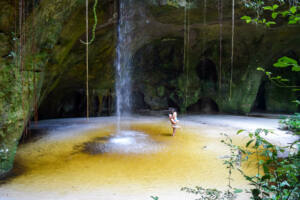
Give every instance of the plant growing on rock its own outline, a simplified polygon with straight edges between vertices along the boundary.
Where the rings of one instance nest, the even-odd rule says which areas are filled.
[[[280,125],[282,129],[285,129],[293,131],[296,135],[300,135],[300,113],[295,113],[293,116],[284,118],[279,121]]]
[[[268,1],[256,0],[242,0],[245,6],[245,7],[254,9],[257,13],[255,18],[248,16],[244,16],[240,19],[243,19],[247,23],[263,24],[267,27],[277,24],[276,20],[279,21],[280,16],[282,20],[286,20],[288,24],[292,25],[300,23],[300,1],[289,1],[290,6],[285,5],[287,4],[285,0],[272,1],[271,4]],[[274,76],[272,72],[268,71],[261,67],[258,67],[257,70],[264,72],[269,80],[277,86],[284,88],[290,88],[296,92],[300,91],[300,86],[288,84],[289,80],[279,75]],[[273,67],[280,68],[289,68],[290,66],[291,71],[295,73],[300,71],[300,65],[296,59],[284,56],[277,60],[277,62],[273,64]],[[300,118],[297,113],[291,117],[284,118],[279,122],[282,127],[292,131],[299,135],[300,125]],[[269,16],[264,17],[263,14],[264,11],[268,12]],[[293,101],[299,106],[300,102],[298,100]],[[268,5],[265,4],[269,3]]]

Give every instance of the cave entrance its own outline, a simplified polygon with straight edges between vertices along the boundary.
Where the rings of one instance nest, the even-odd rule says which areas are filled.
[[[171,108],[175,108],[177,112],[180,112],[180,108],[172,99],[168,99],[168,107]]]
[[[266,107],[265,90],[265,82],[263,81],[260,85],[259,90],[258,90],[256,98],[252,106],[251,111],[252,112],[264,112],[266,111]]]
[[[206,58],[202,60],[198,63],[196,70],[197,70],[197,74],[200,79],[206,81],[210,81],[216,83],[218,79],[217,74],[216,66],[212,60]]]
[[[190,113],[200,113],[209,114],[218,113],[219,111],[219,110],[218,106],[216,102],[210,98],[206,97],[199,99],[197,103],[191,105],[187,108],[187,112]]]

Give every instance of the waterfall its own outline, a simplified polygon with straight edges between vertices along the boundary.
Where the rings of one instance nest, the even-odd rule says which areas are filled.
[[[234,39],[235,33],[234,35],[235,31],[235,0],[232,0],[232,40],[231,57],[231,69],[230,86],[230,93],[229,98],[231,101],[232,93],[232,87],[233,77],[233,73],[234,57]]]
[[[189,79],[189,56],[190,38],[190,15],[189,11],[190,7],[190,3],[186,0],[185,2],[184,15],[184,52],[183,67],[183,71],[184,71],[186,75],[185,94],[185,108],[187,108],[188,91]]]
[[[132,82],[131,79],[131,59],[132,55],[131,54],[130,45],[132,41],[132,36],[131,31],[132,33],[133,26],[131,18],[133,16],[133,12],[130,8],[130,5],[132,5],[132,0],[120,0],[119,7],[119,19],[117,31],[117,39],[116,58],[115,62],[116,74],[116,81],[115,85],[116,95],[116,104],[117,126],[119,132],[120,126],[121,117],[130,115],[131,111]]]
[[[207,14],[207,0],[204,0],[203,15],[203,50],[205,50],[206,44],[206,31],[205,33],[207,22],[207,18],[206,20]],[[204,51],[203,52],[204,54]]]
[[[222,82],[222,50],[223,46],[222,48],[223,34],[223,4],[222,0],[219,0],[218,2],[219,4],[218,6],[219,10],[218,8],[219,16],[219,25],[220,31],[219,35],[220,39],[219,40],[219,47],[220,45],[219,50],[219,90],[221,90]]]
[[[203,62],[202,65],[203,63],[202,71],[203,69],[203,74],[205,74],[205,71],[204,73],[206,63],[205,61],[205,57],[206,41],[206,29],[207,21],[206,16],[207,18],[207,0],[204,0],[203,11],[203,34],[202,32],[203,41],[202,45],[203,55],[204,59],[203,57]]]

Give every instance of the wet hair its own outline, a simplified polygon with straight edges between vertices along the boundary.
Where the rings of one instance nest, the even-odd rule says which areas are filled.
[[[172,113],[176,112],[176,109],[174,108],[169,108],[169,114],[174,114]]]

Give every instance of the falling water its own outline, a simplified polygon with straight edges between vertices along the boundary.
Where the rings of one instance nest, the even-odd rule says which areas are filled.
[[[202,70],[206,70],[205,69],[205,64],[206,66],[205,57],[206,41],[206,34],[205,30],[206,32],[207,18],[206,20],[207,14],[207,0],[204,0],[203,15],[203,42],[202,46],[204,59],[203,60],[203,65]],[[203,72],[203,74],[205,74],[204,71]]]
[[[115,83],[116,91],[116,112],[118,120],[117,119],[117,124],[118,132],[120,129],[120,121],[122,116],[126,116],[130,114],[131,110],[131,95],[132,91],[131,70],[131,56],[130,46],[132,39],[132,34],[131,34],[133,27],[131,17],[134,15],[129,6],[132,5],[132,0],[120,0],[119,9],[118,37],[117,46],[117,53],[115,62],[116,72],[116,85]]]
[[[220,35],[219,43],[220,41],[219,47],[220,45],[219,54],[219,89],[221,89],[222,81],[222,49],[223,33],[223,4],[222,0],[219,0],[218,3],[219,3],[218,8],[219,6],[219,20],[220,32],[219,37]]]
[[[187,1],[185,1],[184,16],[184,54],[183,67],[183,71],[184,71],[186,75],[185,94],[185,109],[187,106],[188,94],[189,76],[189,70],[188,72],[189,66],[189,56],[190,38],[190,15],[189,11],[190,7],[190,3]]]
[[[229,99],[231,99],[232,95],[232,88],[233,72],[234,52],[234,38],[235,34],[234,36],[235,28],[235,0],[232,0],[232,41],[231,62],[231,71],[230,86],[230,92]]]

